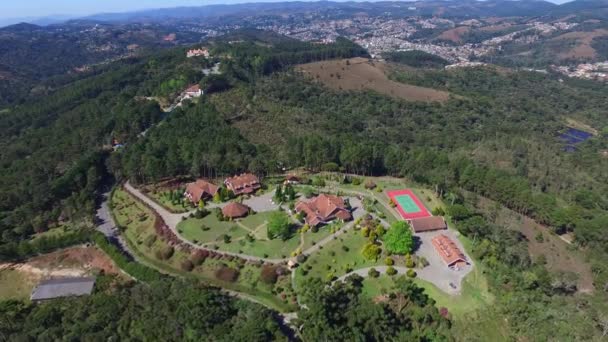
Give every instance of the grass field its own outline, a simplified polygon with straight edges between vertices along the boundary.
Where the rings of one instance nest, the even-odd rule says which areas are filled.
[[[240,265],[235,260],[207,258],[203,264],[194,268],[190,273],[181,269],[182,262],[189,258],[188,254],[176,248],[173,255],[168,260],[162,260],[157,257],[156,252],[169,246],[155,235],[153,217],[147,208],[134,200],[132,196],[121,189],[116,189],[112,197],[113,211],[117,224],[124,228],[124,237],[139,261],[157,269],[164,273],[203,280],[207,283],[247,294],[266,305],[281,311],[289,311],[293,309],[294,296],[291,289],[289,276],[280,277],[278,283],[273,286],[260,282],[260,269],[255,265],[248,263]],[[239,275],[236,282],[232,283],[219,280],[215,276],[216,269],[226,266],[239,270]],[[282,292],[273,295],[272,290],[280,288]],[[283,294],[287,299],[280,299]],[[147,217],[143,220],[139,217]]]
[[[361,232],[353,229],[341,234],[333,241],[324,246],[321,250],[310,256],[303,267],[308,269],[308,273],[305,277],[300,270],[296,274],[296,282],[300,283],[307,277],[317,277],[327,281],[331,277],[339,277],[347,273],[347,270],[360,268],[382,264],[384,257],[380,257],[377,261],[365,259],[361,254],[361,250],[367,241],[367,238],[362,236]]]
[[[449,98],[449,93],[443,91],[400,83],[388,79],[384,70],[387,66],[382,62],[368,62],[368,59],[362,58],[354,58],[347,60],[333,60],[317,62],[300,65],[296,68],[312,78],[321,82],[329,88],[340,90],[372,90],[385,95],[410,101],[439,102],[447,101]]]
[[[0,300],[25,300],[29,298],[37,280],[25,273],[14,269],[5,269],[0,271]]]
[[[225,234],[229,235],[233,240],[240,239],[250,232],[241,227],[236,222],[223,221],[219,221],[216,216],[212,213],[202,219],[190,218],[179,223],[177,229],[184,238],[199,244],[205,244],[216,243],[222,241]]]

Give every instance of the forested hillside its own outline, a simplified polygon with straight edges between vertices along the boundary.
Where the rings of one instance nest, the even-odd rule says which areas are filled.
[[[219,177],[248,170],[260,175],[283,173],[283,169],[303,167],[308,170],[405,177],[432,189],[449,203],[447,210],[459,232],[472,241],[472,253],[486,271],[492,292],[498,299],[486,315],[499,317],[509,329],[508,336],[536,340],[590,340],[601,336],[608,274],[605,229],[608,224],[608,148],[605,86],[588,82],[560,81],[552,75],[491,68],[404,71],[400,66],[386,71],[396,81],[449,91],[453,96],[443,104],[404,101],[368,91],[330,90],[292,68],[297,63],[366,55],[365,50],[344,39],[328,45],[303,43],[255,31],[209,42],[212,58],[187,59],[183,49],[113,64],[99,74],[73,83],[45,97],[16,106],[0,114],[0,164],[5,171],[0,178],[0,231],[3,250],[13,250],[34,233],[60,224],[90,219],[98,183],[109,178],[141,184],[181,175]],[[450,338],[450,323],[439,316],[431,301],[406,282],[398,289],[417,304],[401,312],[360,299],[361,288],[355,280],[349,284],[332,287],[310,285],[315,292],[306,298],[310,310],[301,314],[306,321],[302,335],[309,340],[340,336],[346,339],[382,339],[395,335],[404,339],[441,340]],[[579,294],[569,275],[548,271],[542,260],[530,258],[525,237],[496,223],[496,215],[481,208],[481,198],[494,200],[501,206],[532,218],[557,233],[574,233],[574,248],[585,254],[593,270],[595,293]],[[155,101],[171,103],[186,86],[197,82],[208,92],[195,103],[185,101],[170,113],[163,113]],[[591,138],[568,153],[558,135],[574,123],[593,132]],[[222,336],[238,339],[230,329],[247,323],[239,319],[229,325],[220,322],[202,330],[221,329]],[[42,315],[37,308],[10,309],[27,321],[29,315]],[[218,61],[221,75],[204,76],[199,71]],[[118,298],[147,291],[136,287],[110,298]],[[107,148],[115,138],[125,146],[112,152]],[[66,309],[52,317],[70,317],[74,313]],[[270,324],[262,334],[272,334],[277,330]],[[28,325],[14,328],[16,334],[28,329]],[[180,316],[169,321],[180,325]],[[233,311],[221,317],[243,314]],[[134,316],[137,311],[120,314]]]

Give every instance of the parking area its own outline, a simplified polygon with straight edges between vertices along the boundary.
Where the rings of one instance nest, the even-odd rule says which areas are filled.
[[[414,234],[418,239],[419,246],[415,253],[419,256],[426,258],[430,265],[422,269],[417,269],[418,277],[432,283],[440,289],[449,294],[455,295],[460,293],[462,285],[462,281],[467,274],[472,270],[473,262],[459,240],[456,231],[450,230],[442,230]],[[458,247],[465,255],[469,264],[457,270],[449,268],[445,263],[431,242],[434,237],[442,233],[455,242]]]
[[[247,199],[243,200],[243,203],[251,208],[256,212],[264,212],[278,210],[279,206],[273,202],[274,191],[268,191],[263,194],[258,196],[253,196]]]

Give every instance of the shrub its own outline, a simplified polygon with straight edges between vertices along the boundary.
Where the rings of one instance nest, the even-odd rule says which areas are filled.
[[[174,252],[174,248],[171,246],[167,246],[157,251],[156,255],[157,257],[158,258],[162,260],[167,260],[171,258],[173,256]]]
[[[370,229],[368,227],[364,227],[361,229],[361,233],[363,237],[368,237],[370,232]]]
[[[417,273],[412,269],[408,269],[406,273],[407,276],[411,278],[415,278],[417,275]]]
[[[278,278],[277,271],[277,267],[273,265],[264,265],[261,271],[260,278],[264,283],[269,284],[275,284]]]
[[[229,244],[231,241],[231,236],[227,234],[224,234],[222,238],[223,238],[224,243]]]
[[[191,255],[190,259],[194,265],[201,265],[206,259],[209,255],[209,252],[206,250],[195,250]]]
[[[376,278],[380,276],[380,272],[378,271],[374,268],[370,268],[368,272],[368,276],[372,278]]]
[[[368,259],[369,260],[377,260],[379,255],[381,251],[380,247],[375,244],[371,243],[367,243],[363,248],[361,252],[364,258]]]
[[[388,257],[385,260],[385,264],[388,266],[393,266],[394,264],[394,260],[392,258]]]
[[[390,276],[392,276],[396,274],[397,274],[397,270],[394,267],[390,266],[389,266],[386,271],[386,274]]]
[[[406,258],[405,265],[406,267],[411,268],[415,267],[415,263],[412,257],[408,255]]]
[[[307,256],[303,254],[301,254],[296,257],[296,261],[299,263],[303,263],[307,260]]]
[[[345,245],[341,245],[343,246],[341,247],[344,252],[348,252],[349,251],[349,247]]]
[[[436,207],[432,210],[432,214],[435,216],[444,216],[445,214],[445,212],[443,208],[441,207]]]
[[[150,247],[152,247],[157,240],[157,235],[149,235],[144,241],[145,246]]]
[[[215,273],[216,278],[223,281],[230,282],[234,282],[238,279],[239,274],[238,270],[235,269],[224,265],[224,266],[220,267]]]
[[[311,232],[313,233],[317,233],[319,229],[318,226],[314,226],[312,227],[311,228]]]
[[[421,256],[421,257],[418,258],[419,267],[420,265],[423,268],[429,266],[429,263],[427,259],[426,258]]]
[[[181,269],[187,272],[191,272],[194,268],[194,266],[193,262],[187,259],[181,263]]]
[[[362,182],[362,180],[360,178],[356,177],[355,176],[352,180],[352,184],[358,186],[356,185],[360,185]]]

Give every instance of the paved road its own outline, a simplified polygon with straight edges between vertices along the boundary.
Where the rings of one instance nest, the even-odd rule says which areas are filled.
[[[182,217],[188,214],[176,214],[172,213],[148,197],[128,182],[124,186],[129,193],[148,205],[159,214],[165,223],[182,242],[194,248],[218,252],[214,249],[209,249],[196,244],[182,237],[177,230],[177,225],[182,221]],[[354,220],[345,225],[339,230],[323,239],[315,245],[301,253],[308,255],[317,251],[326,244],[332,241],[334,237],[345,232],[354,226]],[[274,259],[258,257],[245,254],[224,251],[220,251],[222,254],[229,255],[252,261],[260,261],[274,263],[279,263],[286,262],[292,258],[278,258]],[[358,199],[351,199],[351,204],[355,209],[353,212],[353,217],[357,218],[365,214]]]
[[[121,250],[126,253],[133,258],[133,255],[130,251],[126,242],[120,234],[111,214],[109,206],[109,198],[110,192],[105,192],[107,193],[102,194],[102,201],[101,205],[98,209],[96,215],[97,226],[96,227],[97,230],[105,235],[111,242],[116,243]]]

